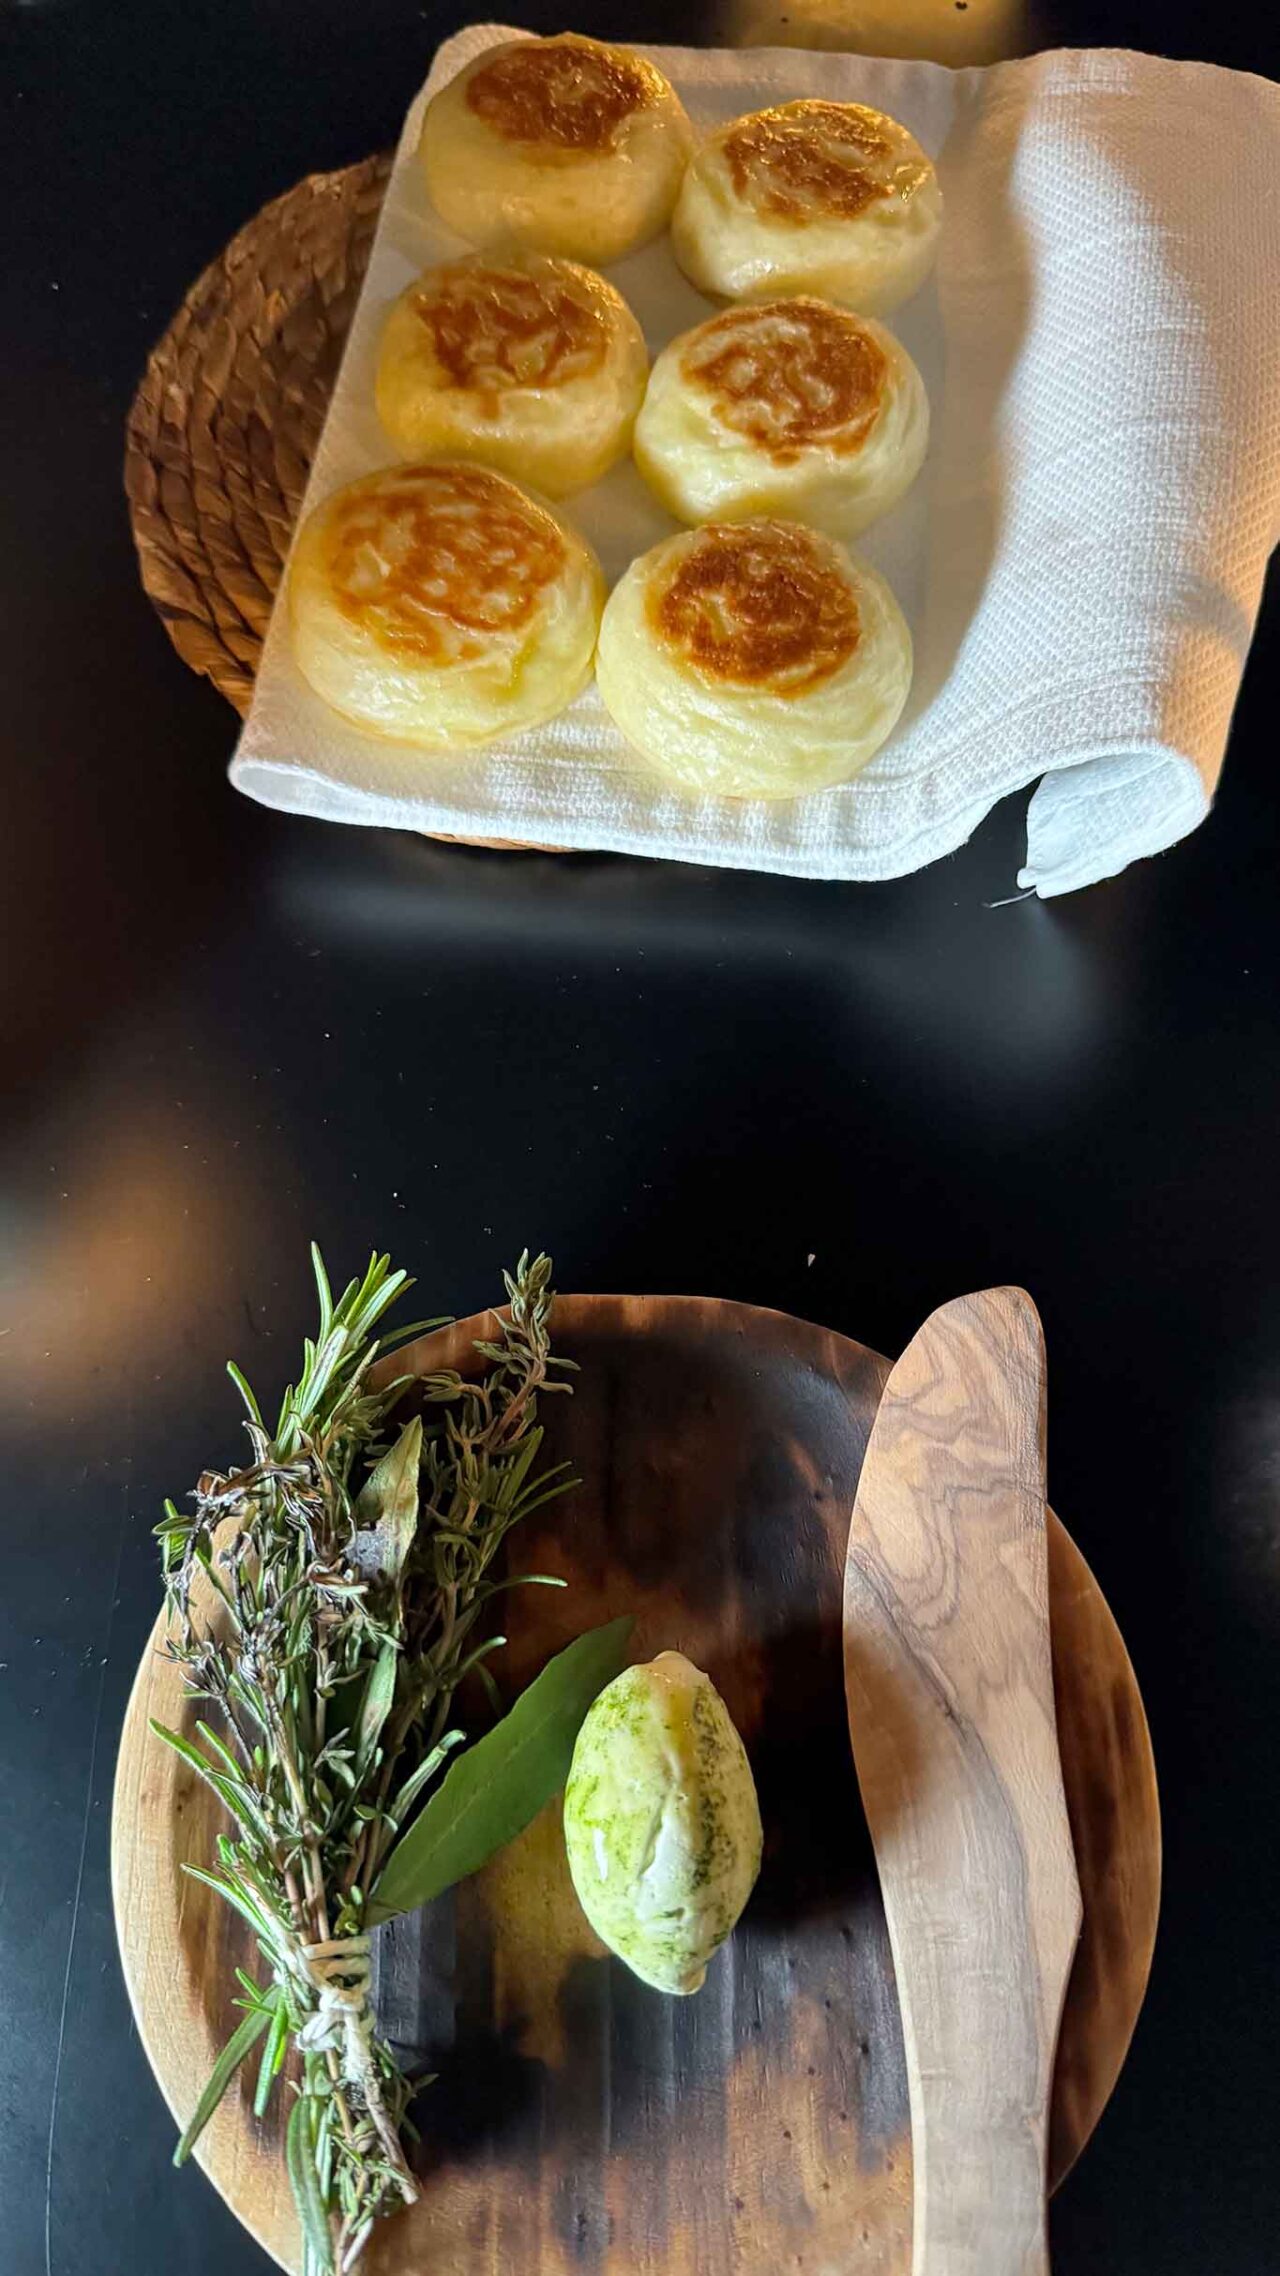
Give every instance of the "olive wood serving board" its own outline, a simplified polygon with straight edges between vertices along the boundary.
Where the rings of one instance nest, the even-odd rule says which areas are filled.
[[[573,1398],[547,1401],[548,1455],[571,1458],[583,1484],[527,1522],[517,1568],[561,1572],[567,1590],[530,1590],[511,1600],[507,1695],[576,1632],[623,1610],[637,1614],[636,1657],[676,1646],[711,1672],[743,1734],[756,1773],[766,1834],[764,1870],[744,1920],[696,1998],[672,2001],[640,1985],[594,1941],[569,1885],[555,1805],[493,1867],[379,1938],[379,2007],[385,2029],[429,2058],[437,2080],[420,2101],[422,2201],[386,2225],[361,2266],[378,2276],[867,2276],[908,2276],[912,2180],[906,2067],[888,1935],[850,1751],[843,1694],[842,1583],[850,1514],[888,1363],[854,1341],[783,1315],[707,1298],[564,1297],[557,1306],[556,1346],[581,1364]],[[1059,1736],[1084,1912],[1055,2069],[1051,2169],[1060,2179],[1092,2132],[1123,2061],[1149,1975],[1159,1897],[1160,1831],[1154,1770],[1142,1703],[1122,1639],[1084,1559],[1050,1516],[1048,1546]],[[185,2122],[232,2022],[233,1967],[255,1959],[237,1918],[180,1866],[209,1856],[220,1815],[208,1789],[147,1731],[148,1716],[191,1728],[177,1673],[157,1652],[159,1625],[140,1665],[121,1740],[113,1820],[113,1887],[123,1962],[140,2034],[176,2122]],[[251,2076],[230,2091],[196,2153],[230,2206],[281,2266],[296,2269],[298,2239],[274,2115],[254,2124]],[[419,1372],[465,1363],[484,1317],[422,1339],[399,1363]]]

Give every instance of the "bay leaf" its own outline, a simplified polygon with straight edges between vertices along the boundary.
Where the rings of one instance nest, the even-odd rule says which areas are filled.
[[[627,1615],[586,1633],[553,1658],[517,1700],[506,1716],[453,1763],[439,1787],[393,1849],[372,1893],[367,1920],[372,1925],[427,1902],[477,1870],[520,1833],[566,1783],[578,1730],[593,1700],[626,1664],[634,1620]]]
[[[351,1558],[366,1580],[382,1575],[398,1583],[415,1537],[418,1519],[422,1425],[420,1416],[415,1416],[369,1475],[352,1509],[355,1531]]]

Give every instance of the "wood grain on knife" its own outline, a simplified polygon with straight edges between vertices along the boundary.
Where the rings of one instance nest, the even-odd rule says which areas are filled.
[[[1081,1914],[1056,1735],[1050,1644],[1044,1490],[1044,1351],[1037,1313],[1022,1291],[1002,1288],[949,1305],[931,1317],[892,1372],[877,1415],[857,1493],[846,1572],[845,1650],[850,1729],[886,1907],[903,2018],[915,2165],[913,2276],[1029,2276],[1047,2266],[1044,2222],[1048,2109],[1058,2026]]]

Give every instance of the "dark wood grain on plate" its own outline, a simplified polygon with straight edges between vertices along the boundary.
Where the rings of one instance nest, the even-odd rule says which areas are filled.
[[[621,1610],[637,1613],[636,1656],[678,1646],[712,1674],[742,1731],[755,1767],[767,1837],[762,1878],[741,1927],[694,2000],[670,2001],[638,1984],[595,1943],[569,1887],[555,1809],[481,1877],[381,1937],[378,1989],[385,2028],[430,2056],[437,2081],[421,2101],[423,2200],[382,2232],[367,2262],[375,2276],[571,2276],[774,2276],[786,2268],[903,2276],[909,2264],[911,2173],[903,2051],[887,1934],[844,1728],[840,1592],[850,1508],[888,1363],[851,1340],[777,1314],[706,1299],[564,1298],[556,1341],[583,1366],[572,1401],[547,1402],[552,1452],[571,1458],[584,1483],[570,1499],[534,1517],[519,1542],[517,1565],[563,1573],[567,1591],[531,1591],[513,1601],[507,1680],[513,1687],[574,1632]],[[1159,1885],[1159,1818],[1145,1717],[1120,1636],[1083,1560],[1051,1519],[1050,1560],[1059,1720],[1086,1922],[1067,2003],[1055,2094],[1054,2169],[1063,2172],[1096,2122],[1124,2056],[1150,1967]],[[122,1744],[113,1843],[117,1920],[138,2025],[170,2105],[185,2118],[228,2024],[230,1964],[246,1955],[237,1928],[178,1866],[210,1848],[217,1812],[187,1771],[146,1733],[146,1715],[181,1716],[171,1669],[149,1654],[140,1670]],[[295,2228],[276,2140],[233,2092],[204,2140],[205,2169],[268,2250],[292,2266]],[[483,1324],[472,1320],[412,1348],[416,1369],[459,1363]]]

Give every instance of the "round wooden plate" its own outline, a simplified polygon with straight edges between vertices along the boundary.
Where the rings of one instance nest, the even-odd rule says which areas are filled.
[[[765,1867],[746,1917],[696,1999],[671,2001],[642,1987],[592,1939],[568,1882],[555,1807],[482,1876],[382,1935],[378,1999],[385,2029],[429,2056],[437,2079],[421,2101],[423,2199],[381,2231],[366,2264],[379,2276],[777,2276],[781,2270],[908,2276],[911,2164],[904,2058],[887,1936],[848,1743],[842,1683],[841,1582],[849,1512],[888,1363],[853,1341],[781,1315],[708,1299],[587,1297],[560,1300],[556,1344],[582,1364],[573,1399],[546,1402],[552,1454],[572,1458],[582,1486],[527,1524],[518,1565],[560,1571],[571,1585],[517,1596],[506,1682],[513,1688],[575,1632],[624,1609],[637,1614],[636,1656],[677,1645],[712,1673],[743,1733],[756,1773],[766,1833]],[[1092,2131],[1121,2067],[1148,1979],[1159,1897],[1160,1833],[1154,1772],[1143,1706],[1121,1637],[1087,1565],[1054,1519],[1049,1541],[1059,1738],[1084,1903],[1084,1928],[1066,2005],[1055,2082],[1053,2168],[1060,2179]],[[209,1856],[220,1815],[206,1789],[147,1730],[148,1715],[190,1724],[173,1668],[149,1649],[140,1667],[121,1740],[113,1828],[113,1889],[124,1967],[142,2039],[176,2119],[185,2121],[231,2023],[232,1965],[254,1963],[236,1918],[180,1866]],[[260,2128],[234,2088],[201,2144],[205,2171],[270,2254],[295,2269],[298,2239],[274,2120]],[[411,1347],[414,1371],[461,1363],[486,1323],[473,1319]]]

